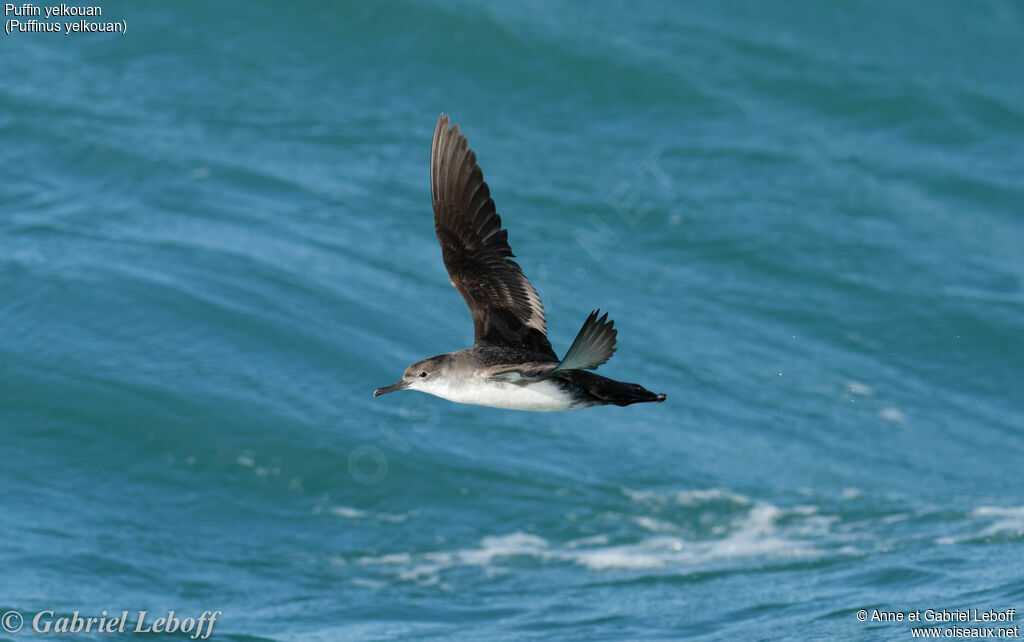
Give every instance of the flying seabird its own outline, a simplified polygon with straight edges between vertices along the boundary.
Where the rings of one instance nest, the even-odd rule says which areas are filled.
[[[667,395],[653,393],[637,384],[619,382],[590,372],[612,357],[617,333],[606,312],[592,311],[563,359],[559,360],[547,338],[545,315],[540,298],[515,261],[483,174],[457,123],[450,129],[448,116],[442,113],[436,124],[431,151],[430,169],[435,228],[451,283],[464,298],[473,316],[474,347],[424,359],[410,366],[395,384],[374,390],[374,397],[402,389],[422,391],[454,402],[528,411],[562,411],[609,404],[624,406],[637,402],[663,402]]]

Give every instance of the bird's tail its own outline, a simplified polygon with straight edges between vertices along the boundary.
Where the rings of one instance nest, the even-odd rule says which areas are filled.
[[[607,312],[599,318],[600,309],[593,311],[588,317],[565,356],[552,372],[564,370],[594,370],[607,361],[614,354],[617,332],[614,328],[614,321],[608,320]]]
[[[666,398],[665,394],[652,392],[638,384],[615,381],[597,374],[581,370],[572,370],[556,373],[555,377],[568,381],[574,384],[592,400],[598,404],[612,404],[623,406],[644,402],[663,402]]]

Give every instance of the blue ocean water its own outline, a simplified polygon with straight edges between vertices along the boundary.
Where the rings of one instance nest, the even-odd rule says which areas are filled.
[[[447,639],[909,639],[909,623],[858,621],[858,610],[1024,609],[1024,285],[1024,8],[1011,0],[968,3],[452,3],[400,0],[369,3],[103,3],[104,16],[127,24],[126,34],[0,34],[0,441],[0,609],[24,615],[26,637],[33,613],[222,612],[214,638],[240,640]],[[533,415],[455,404],[411,392],[370,398],[416,360],[471,344],[470,316],[447,278],[433,233],[427,166],[431,133],[440,112],[451,113],[475,148],[520,263],[544,300],[552,343],[563,353],[591,308],[608,309],[619,330],[618,353],[599,372],[669,394],[667,403]]]

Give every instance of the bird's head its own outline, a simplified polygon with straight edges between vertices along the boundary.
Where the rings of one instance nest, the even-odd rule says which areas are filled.
[[[439,375],[446,371],[450,359],[449,355],[438,355],[417,362],[407,368],[401,379],[389,386],[376,389],[373,394],[374,397],[399,390],[408,389],[426,391],[437,384]]]

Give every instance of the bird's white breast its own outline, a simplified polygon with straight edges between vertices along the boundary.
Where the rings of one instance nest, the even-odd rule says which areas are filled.
[[[523,385],[511,383],[478,380],[450,382],[437,382],[437,385],[419,388],[423,391],[453,402],[525,411],[549,412],[570,410],[585,407],[589,404],[580,404],[556,383],[549,380],[543,380]]]

